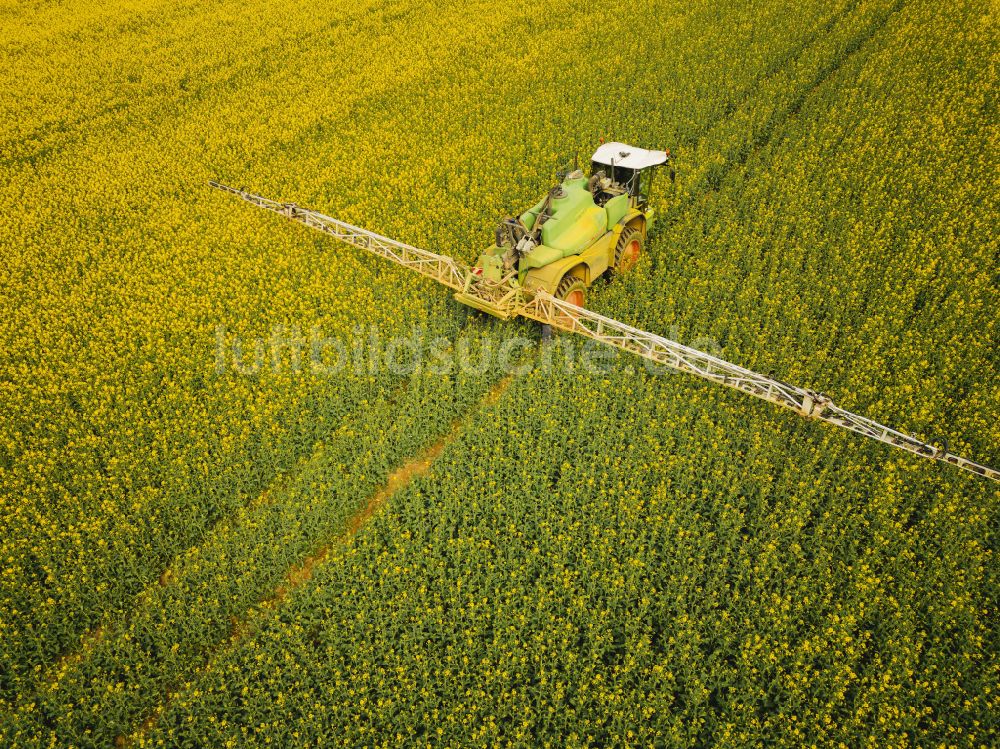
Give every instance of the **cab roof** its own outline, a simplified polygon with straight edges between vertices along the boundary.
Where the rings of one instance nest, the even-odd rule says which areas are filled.
[[[618,142],[609,142],[601,145],[593,154],[592,161],[605,165],[633,169],[641,169],[661,165],[667,161],[667,153],[663,151],[643,149]]]

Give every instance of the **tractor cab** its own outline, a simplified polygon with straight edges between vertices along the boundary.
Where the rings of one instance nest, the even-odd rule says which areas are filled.
[[[591,182],[595,187],[594,193],[596,204],[602,205],[613,197],[623,189],[631,198],[634,205],[642,211],[647,208],[651,192],[654,169],[665,164],[670,160],[669,152],[639,148],[618,142],[609,142],[601,145],[592,156],[591,171]],[[604,180],[608,181],[606,187],[612,189],[602,189]]]

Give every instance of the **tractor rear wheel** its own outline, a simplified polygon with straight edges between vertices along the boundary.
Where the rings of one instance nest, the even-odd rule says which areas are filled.
[[[578,277],[571,275],[566,275],[561,280],[557,288],[555,296],[558,298],[581,307],[585,307],[587,287],[584,282]]]
[[[638,261],[643,249],[643,235],[639,230],[629,227],[624,230],[620,236],[616,246],[614,268],[615,274],[624,274],[633,268]]]

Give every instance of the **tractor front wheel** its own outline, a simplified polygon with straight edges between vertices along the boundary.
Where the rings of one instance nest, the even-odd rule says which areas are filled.
[[[614,274],[625,274],[636,265],[642,252],[643,244],[643,234],[635,228],[626,228],[619,237],[615,252]]]
[[[555,296],[560,299],[581,307],[585,306],[587,289],[585,283],[577,277],[572,275],[566,275],[560,282],[557,288]]]

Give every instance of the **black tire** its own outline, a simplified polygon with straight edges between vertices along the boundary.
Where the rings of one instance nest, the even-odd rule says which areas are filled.
[[[614,271],[615,275],[626,273],[634,267],[642,253],[644,246],[644,238],[642,232],[633,227],[628,227],[622,231],[615,249]]]
[[[560,299],[568,301],[581,307],[585,307],[587,289],[586,284],[579,278],[571,274],[567,274],[561,280],[557,287],[555,296]]]

